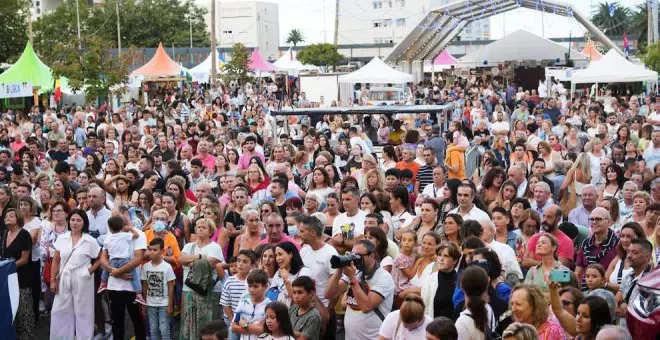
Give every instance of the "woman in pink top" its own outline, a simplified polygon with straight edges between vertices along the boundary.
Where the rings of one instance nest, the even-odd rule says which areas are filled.
[[[549,306],[547,301],[542,292],[537,286],[525,284],[522,284],[515,287],[511,293],[510,302],[510,308],[514,321],[533,325],[536,329],[540,340],[560,340],[566,338],[564,330],[555,319],[550,317]]]

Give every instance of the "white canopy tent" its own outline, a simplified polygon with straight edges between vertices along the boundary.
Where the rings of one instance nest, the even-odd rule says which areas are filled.
[[[413,76],[407,73],[401,72],[390,67],[377,57],[374,57],[370,62],[361,68],[351,73],[338,77],[338,81],[341,83],[372,83],[395,84],[401,84],[411,82],[413,82]]]
[[[211,72],[212,64],[212,55],[210,52],[206,59],[199,64],[192,68],[188,70],[193,82],[205,83],[209,82]],[[217,60],[216,64],[217,72],[220,73],[221,71],[221,66],[225,63],[221,56],[219,52],[216,53]]]
[[[457,68],[492,67],[506,62],[531,60],[536,61],[558,61],[565,63],[565,54],[569,52],[567,47],[548,39],[536,35],[524,30],[518,30],[473,52],[466,55],[458,60]],[[570,58],[577,64],[587,64],[587,58],[584,54],[572,49],[570,51]]]
[[[575,92],[576,84],[594,83],[597,90],[600,83],[616,83],[639,82],[647,82],[647,92],[651,91],[651,85],[658,82],[658,73],[648,69],[642,65],[634,64],[622,56],[615,50],[611,50],[599,60],[591,62],[588,68],[575,71],[572,77],[572,92]]]
[[[297,75],[301,71],[317,71],[320,69],[314,65],[307,65],[300,62],[297,58],[297,53],[290,49],[277,59],[273,64],[279,68],[293,75]]]
[[[645,81],[652,82],[657,82],[658,78],[657,72],[647,69],[643,66],[634,64],[620,55],[620,54],[613,50],[612,49],[599,60],[592,62],[589,67],[583,70],[576,70],[572,77],[572,82],[576,84],[581,83],[613,83],[636,82],[641,82]]]

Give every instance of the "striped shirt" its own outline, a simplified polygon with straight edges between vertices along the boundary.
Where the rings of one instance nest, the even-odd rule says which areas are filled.
[[[230,307],[232,311],[235,311],[238,304],[242,296],[246,293],[248,288],[246,280],[241,281],[234,275],[227,279],[223,287],[220,299],[220,305],[224,307]]]
[[[428,185],[432,183],[433,183],[433,170],[434,166],[426,164],[426,165],[421,166],[417,174],[417,176],[416,181],[420,183],[418,187],[422,190]]]

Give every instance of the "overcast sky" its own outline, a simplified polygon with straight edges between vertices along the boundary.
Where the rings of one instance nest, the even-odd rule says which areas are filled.
[[[306,39],[305,44],[323,42],[324,38],[324,31],[323,18],[326,18],[327,39],[330,43],[333,36],[335,0],[264,0],[279,3],[280,23],[280,40],[283,45],[289,31],[295,27],[302,30]],[[518,9],[491,17],[492,37],[497,39],[518,29],[524,29],[539,35],[544,34],[547,38],[555,37],[582,36],[586,30],[575,20],[551,14],[543,14],[534,10]],[[563,0],[564,2],[571,1],[584,16],[591,17],[591,9],[604,0]],[[622,5],[631,7],[645,2],[645,0],[617,0]],[[369,1],[367,0],[339,0],[343,1]],[[492,0],[497,4],[501,0]]]

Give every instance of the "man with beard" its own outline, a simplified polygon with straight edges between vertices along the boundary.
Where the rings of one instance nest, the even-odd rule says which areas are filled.
[[[562,216],[561,208],[555,204],[549,206],[544,210],[543,214],[542,231],[534,235],[529,239],[524,257],[522,263],[522,267],[526,269],[530,268],[541,263],[540,261],[540,257],[535,254],[537,242],[542,233],[550,233],[556,238],[559,244],[557,254],[561,263],[570,268],[573,261],[575,251],[573,242],[570,238],[557,228]]]
[[[256,137],[252,135],[248,135],[245,139],[242,145],[246,147],[247,151],[243,152],[243,154],[239,157],[238,164],[239,175],[247,172],[247,168],[249,167],[251,158],[255,156],[260,157],[262,164],[265,164],[265,159],[264,155],[260,153],[255,150],[257,142]]]

